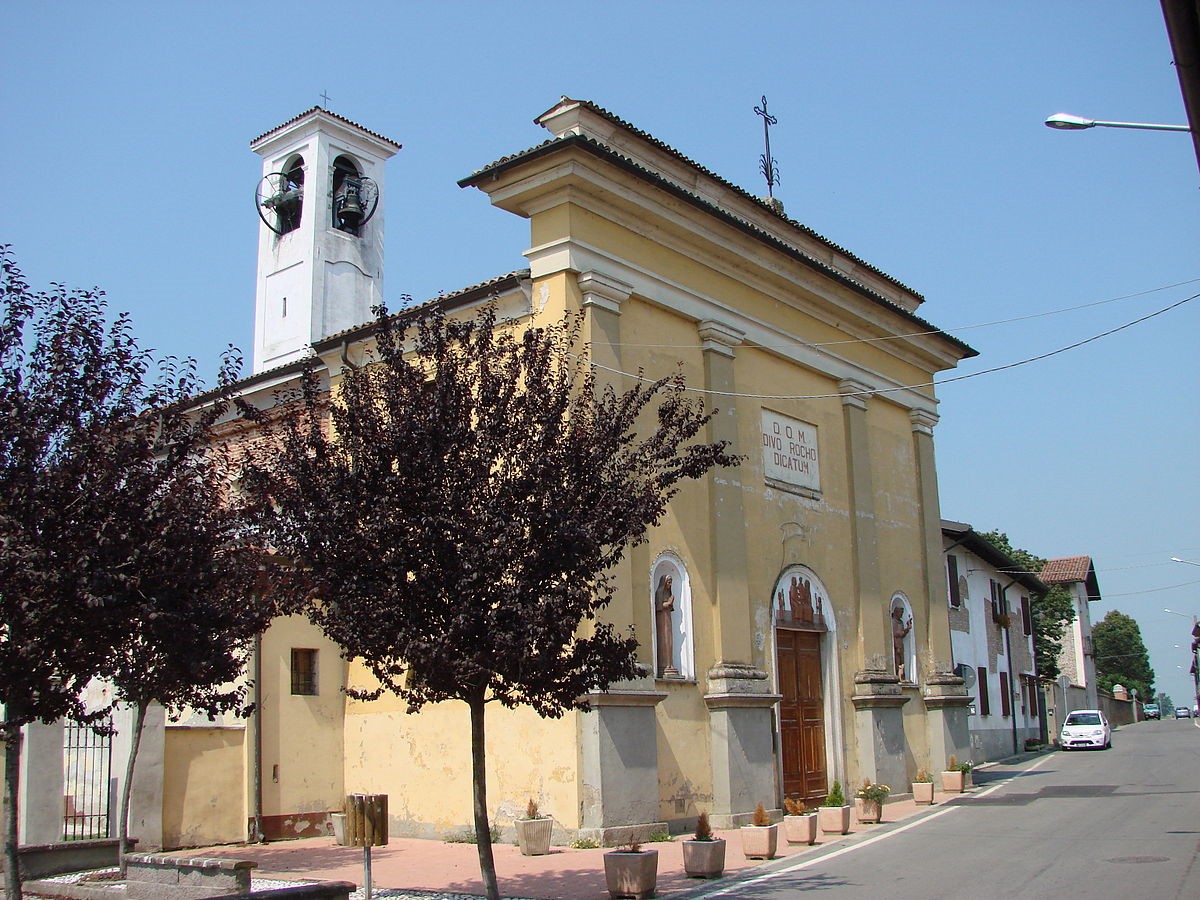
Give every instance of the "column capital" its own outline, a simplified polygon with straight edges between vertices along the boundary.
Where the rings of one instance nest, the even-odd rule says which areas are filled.
[[[872,387],[864,382],[853,379],[844,379],[838,383],[839,391],[842,395],[842,406],[865,410]]]
[[[734,354],[733,348],[741,344],[745,337],[745,332],[732,326],[713,320],[702,320],[697,325],[697,329],[702,342],[702,350],[715,352],[732,358]]]
[[[917,409],[913,409],[908,412],[913,433],[932,436],[934,427],[938,424],[939,418],[936,414],[929,411]]]
[[[619,315],[621,305],[631,294],[633,290],[632,286],[610,276],[594,271],[586,271],[577,275],[577,283],[581,291],[583,308],[594,307]]]

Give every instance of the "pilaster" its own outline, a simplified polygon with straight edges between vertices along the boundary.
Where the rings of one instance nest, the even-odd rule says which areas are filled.
[[[714,470],[709,476],[710,517],[710,577],[715,659],[718,667],[727,664],[749,664],[752,660],[752,614],[747,588],[747,554],[742,489],[735,470]],[[709,421],[707,439],[711,441],[727,441],[731,453],[739,452],[738,424],[734,364],[735,348],[745,336],[739,329],[711,320],[698,323],[704,365],[705,389],[716,393],[708,401],[720,411]]]
[[[771,690],[767,673],[752,665],[719,663],[708,671],[705,701],[709,710],[713,800],[710,822],[717,828],[731,828],[746,824],[749,815],[760,801],[771,806],[769,801],[777,796],[774,749],[773,707],[782,697]]]
[[[592,710],[579,716],[581,758],[580,787],[581,816],[579,836],[609,846],[634,838],[645,841],[651,833],[667,830],[667,823],[658,821],[659,794],[655,708],[667,695],[654,689],[653,680],[648,671],[641,678],[614,685],[607,691],[586,695]]]
[[[622,374],[620,310],[632,293],[632,286],[601,272],[591,270],[578,273],[576,281],[583,318],[582,336],[587,345],[589,358],[597,367],[595,372],[598,388],[609,384],[618,395],[627,389],[626,378]],[[631,554],[627,554],[610,570],[609,575],[617,590],[605,614],[606,620],[623,628],[628,624],[638,624],[643,611],[639,607],[646,595],[641,591],[641,583],[632,564]],[[637,628],[642,649],[650,646],[650,629]]]
[[[896,680],[888,608],[883,596],[878,563],[878,549],[870,446],[867,417],[867,393],[871,387],[858,381],[844,380],[838,384],[842,396],[846,457],[845,463],[850,487],[850,520],[854,577],[858,602],[858,672],[870,683],[880,683],[885,673]]]
[[[929,766],[932,770],[942,765],[953,755],[962,760],[970,759],[970,741],[967,709],[970,701],[963,680],[954,673],[944,555],[942,550],[940,508],[934,454],[933,429],[939,419],[934,413],[922,410],[911,410],[910,416],[914,445],[921,513],[923,557],[923,573],[926,581],[928,605],[925,664],[921,676],[930,754]]]
[[[148,706],[144,720],[130,796],[129,834],[138,839],[138,848],[144,850],[162,850],[163,825],[162,821],[166,710],[156,702]],[[133,737],[134,708],[121,704],[114,713],[115,732],[112,740],[111,755],[114,762],[110,778],[115,783],[115,794],[120,797],[125,777],[124,761],[128,759]]]
[[[36,721],[28,724],[22,730],[22,746],[19,791],[19,843],[28,845],[57,843],[62,841],[64,832],[64,721],[60,720],[49,724]]]

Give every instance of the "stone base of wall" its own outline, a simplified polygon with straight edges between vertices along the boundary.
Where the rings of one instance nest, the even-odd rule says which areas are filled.
[[[971,732],[971,741],[972,747],[970,759],[975,763],[998,760],[1013,756],[1013,735],[1011,730],[992,730],[976,730]],[[1026,738],[1039,738],[1039,731],[1037,727],[1017,728],[1017,753],[1024,752]]]

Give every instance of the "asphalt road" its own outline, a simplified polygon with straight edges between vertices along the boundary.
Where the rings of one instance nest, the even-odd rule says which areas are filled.
[[[1114,734],[1112,750],[1056,752],[1011,767],[997,766],[977,774],[974,794],[938,807],[927,816],[885,828],[867,840],[780,866],[749,881],[714,889],[702,896],[738,898],[793,898],[809,892],[834,891],[839,899],[894,900],[944,898],[1115,898],[1122,900],[1200,899],[1200,729],[1189,719],[1171,719],[1123,727]]]

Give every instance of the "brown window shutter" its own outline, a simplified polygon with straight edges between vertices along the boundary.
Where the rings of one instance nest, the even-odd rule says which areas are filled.
[[[1022,595],[1021,600],[1021,611],[1024,635],[1028,636],[1032,634],[1032,627],[1030,601],[1028,597]]]
[[[957,560],[954,555],[947,555],[947,571],[949,587],[949,598],[950,606],[958,609],[961,605],[961,598]]]
[[[1003,718],[1011,715],[1011,692],[1009,686],[1009,675],[1005,672],[1000,672],[999,677],[1001,697],[1001,710]]]
[[[986,666],[981,666],[977,668],[977,679],[979,699],[979,710],[980,714],[985,716],[990,714],[988,675],[988,670]]]

